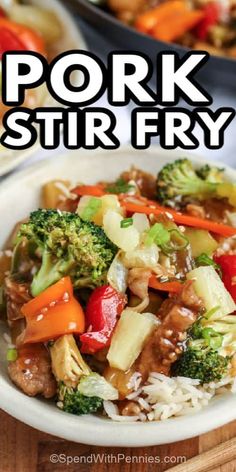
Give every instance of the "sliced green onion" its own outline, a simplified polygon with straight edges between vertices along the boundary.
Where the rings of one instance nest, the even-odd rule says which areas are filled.
[[[120,227],[123,228],[127,228],[133,225],[133,218],[127,218],[123,219],[120,223]]]
[[[197,267],[204,266],[211,266],[217,271],[218,271],[221,276],[222,276],[221,267],[211,258],[205,253],[202,253],[202,254],[195,258],[195,262],[197,266]]]
[[[135,188],[135,186],[126,182],[124,179],[119,179],[113,184],[111,184],[106,187],[106,192],[114,194],[127,193]]]
[[[222,346],[223,336],[220,334],[216,332],[211,327],[207,328],[207,327],[202,330],[202,335],[204,339],[205,339],[209,347],[210,347],[213,349],[218,349]]]
[[[98,198],[94,197],[91,197],[88,204],[84,209],[81,214],[81,218],[85,221],[91,221],[91,219],[95,216],[102,205],[102,201]]]
[[[16,361],[18,356],[17,351],[15,348],[9,348],[7,351],[7,360],[8,362],[12,362]]]
[[[170,241],[170,235],[168,230],[160,223],[155,223],[146,234],[145,243],[146,246],[150,246],[154,243],[161,247],[166,244]]]
[[[170,235],[170,240],[168,244],[165,244],[162,248],[163,252],[169,255],[169,254],[174,252],[183,250],[188,246],[189,242],[189,241],[185,235],[180,231],[176,229],[172,229],[168,231]]]
[[[214,307],[208,311],[204,314],[204,318],[208,320],[220,309],[220,306],[215,306],[217,307]]]

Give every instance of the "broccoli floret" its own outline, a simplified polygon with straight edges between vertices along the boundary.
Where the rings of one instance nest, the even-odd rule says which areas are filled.
[[[60,383],[58,389],[58,405],[63,411],[77,415],[87,414],[94,413],[100,409],[103,404],[103,400],[100,398],[95,396],[91,397],[88,397],[82,394],[75,388],[70,387],[66,387],[63,383]]]
[[[223,177],[224,169],[222,168],[218,168],[214,166],[210,166],[207,164],[205,165],[196,171],[197,174],[201,179],[206,180],[209,182],[217,183],[221,183],[224,181]]]
[[[236,353],[236,319],[235,315],[225,315],[222,319],[218,319],[217,312],[217,307],[197,319],[197,320],[188,331],[187,336],[187,341],[185,346],[185,350],[178,360],[172,365],[171,374],[175,376],[181,376],[199,379],[203,383],[219,380],[225,376],[229,370],[231,357]]]
[[[171,374],[174,376],[179,376],[188,377],[194,379],[199,379],[201,383],[208,383],[212,381],[219,381],[227,373],[229,361],[229,357],[224,357],[220,355],[212,349],[200,349],[188,348],[177,361],[173,364]]]
[[[191,196],[199,199],[205,199],[215,195],[217,183],[205,180],[199,177],[193,167],[192,163],[187,159],[180,159],[164,166],[157,176],[157,199],[163,204],[168,206],[177,207],[182,202],[183,198]]]
[[[22,224],[19,233],[19,238],[26,238],[35,245],[36,253],[41,255],[41,266],[32,281],[31,290],[33,296],[37,295],[41,292],[64,276],[70,276],[75,287],[95,287],[103,284],[106,280],[106,273],[117,251],[117,247],[107,238],[102,228],[88,221],[84,221],[75,213],[63,212],[55,210],[44,210],[40,209],[31,213],[29,222]]]

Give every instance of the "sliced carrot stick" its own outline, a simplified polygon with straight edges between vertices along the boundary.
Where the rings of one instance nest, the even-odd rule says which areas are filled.
[[[149,200],[142,197],[135,196],[135,200],[140,200],[140,204],[126,201],[127,195],[120,195],[119,198],[122,206],[130,213],[143,213],[148,215],[152,214],[157,215],[166,214],[172,218],[178,224],[204,229],[225,237],[230,237],[236,235],[236,228],[209,220],[190,216],[159,205],[154,201]],[[99,197],[107,194],[102,185],[81,185],[72,190],[72,192],[80,196],[86,195]]]
[[[82,186],[78,186],[71,191],[71,192],[76,194],[79,196],[93,196],[98,197],[102,196],[106,194],[102,185],[80,185]]]
[[[190,216],[173,210],[168,208],[162,207],[154,203],[156,202],[147,201],[150,206],[132,203],[122,200],[121,205],[125,208],[127,212],[134,213],[143,213],[148,215],[153,214],[157,216],[163,214],[172,217],[174,221],[178,224],[189,226],[197,228],[205,229],[209,231],[220,235],[226,237],[228,237],[236,235],[236,228],[209,220]]]
[[[149,280],[149,287],[157,290],[170,292],[175,293],[179,293],[182,288],[182,284],[181,283],[177,281],[169,282],[164,282],[162,283],[158,281],[155,275],[152,275]]]
[[[186,11],[186,6],[184,0],[174,0],[165,2],[158,6],[139,15],[138,16],[135,23],[135,27],[141,32],[145,33],[149,33],[155,26],[155,25],[163,23],[165,25],[166,18],[173,14]]]
[[[186,10],[184,11],[174,12],[167,18],[165,22],[160,22],[156,23],[150,32],[151,36],[162,41],[173,42],[187,32],[191,30],[201,21],[204,16],[204,12],[200,10]]]

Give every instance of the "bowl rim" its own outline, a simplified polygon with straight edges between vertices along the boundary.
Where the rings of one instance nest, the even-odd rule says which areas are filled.
[[[7,379],[0,373],[0,408],[17,419],[39,430],[71,441],[102,446],[139,447],[170,443],[190,438],[209,431],[236,419],[236,396],[230,392],[218,399],[211,401],[209,405],[198,412],[190,415],[161,421],[141,423],[124,422],[119,423],[93,415],[87,415],[78,417],[61,411],[51,402],[28,397],[20,391]],[[29,179],[39,170],[47,170],[49,179],[59,164],[68,165],[68,159],[88,158],[92,154],[87,151],[72,151],[66,154],[62,154],[32,165],[16,173],[5,180],[0,186],[0,202],[6,190],[11,191],[17,181],[21,186],[25,179]],[[128,146],[124,146],[114,151],[106,151],[102,150],[94,151],[93,158],[98,159],[102,156],[111,159],[123,158],[125,167],[127,153],[134,156],[138,154],[148,159],[148,155],[158,156],[158,153],[168,156],[170,161],[179,157],[179,151],[164,151],[158,146],[153,146],[148,150],[139,152]],[[188,151],[183,153],[195,163],[199,161],[199,156]],[[236,180],[236,170],[224,165],[227,172]],[[41,185],[40,179],[36,179],[33,190],[35,194]],[[0,322],[0,331],[4,333],[4,325]],[[212,163],[210,160],[200,161]],[[219,162],[215,163],[220,166]]]

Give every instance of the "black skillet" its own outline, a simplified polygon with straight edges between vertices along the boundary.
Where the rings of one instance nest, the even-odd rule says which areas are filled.
[[[106,10],[96,6],[87,0],[67,0],[65,4],[70,4],[77,13],[99,31],[105,37],[117,45],[117,49],[135,50],[146,54],[155,62],[155,58],[157,53],[164,50],[173,50],[178,52],[181,56],[190,49],[169,43],[159,41],[138,32],[134,29],[125,25],[114,17]],[[199,74],[198,79],[211,86],[215,86],[225,88],[229,87],[236,90],[236,60],[222,57],[211,56],[210,60],[203,68]]]

